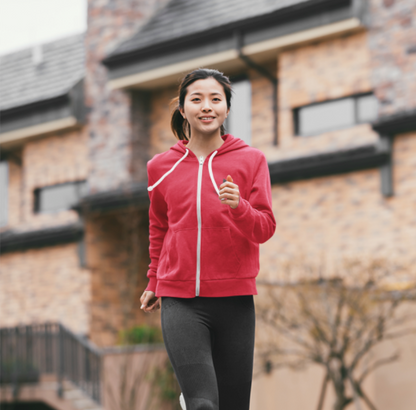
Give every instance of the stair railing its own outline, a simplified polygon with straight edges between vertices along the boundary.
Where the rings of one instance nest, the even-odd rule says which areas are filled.
[[[13,394],[16,398],[18,391],[18,386],[23,383],[29,383],[38,382],[41,373],[53,373],[57,375],[58,384],[57,391],[58,396],[63,397],[63,381],[68,380],[82,390],[97,403],[101,405],[101,381],[102,351],[89,341],[77,335],[62,324],[53,322],[46,323],[0,328],[0,384],[11,383],[13,387]]]

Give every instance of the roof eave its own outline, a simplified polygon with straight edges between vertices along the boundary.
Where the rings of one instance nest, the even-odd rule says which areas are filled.
[[[412,109],[414,110],[402,111],[388,116],[384,116],[380,117],[377,121],[372,124],[372,128],[377,132],[382,135],[386,135],[393,136],[397,134],[409,132],[416,131],[416,109]]]
[[[318,13],[323,10],[327,11],[336,8],[349,5],[355,0],[311,0],[311,1],[294,5],[269,13],[226,24],[207,30],[187,35],[147,46],[124,52],[118,52],[117,49],[100,61],[109,68],[113,66],[122,64],[127,61],[138,59],[144,56],[166,50],[172,51],[172,47],[183,47],[183,45],[189,45],[189,42],[196,44],[207,36],[220,36],[232,32],[237,29],[243,31],[265,26],[273,22],[273,24],[290,19],[294,21],[303,18],[311,12]]]
[[[84,79],[80,78],[70,89],[63,92],[50,98],[37,101],[3,110],[0,113],[2,120],[2,128],[0,134],[0,147],[3,149],[13,149],[34,137],[44,136],[54,132],[80,127],[85,124],[86,116],[86,108],[84,100]]]

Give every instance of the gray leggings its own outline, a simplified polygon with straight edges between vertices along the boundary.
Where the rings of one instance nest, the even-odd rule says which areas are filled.
[[[185,400],[187,410],[249,410],[252,379],[255,330],[255,312],[253,295],[243,295],[226,297],[199,297],[189,298],[167,297],[162,296],[161,316],[162,332],[168,355],[173,367]]]

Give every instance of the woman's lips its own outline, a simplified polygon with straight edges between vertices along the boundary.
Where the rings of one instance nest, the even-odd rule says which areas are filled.
[[[204,119],[200,118],[201,121],[205,123],[209,123],[213,121],[215,118],[211,117],[210,119]]]

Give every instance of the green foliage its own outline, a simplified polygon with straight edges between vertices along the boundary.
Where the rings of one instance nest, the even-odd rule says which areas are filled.
[[[167,402],[171,404],[173,410],[180,410],[179,397],[181,390],[176,378],[174,371],[169,358],[167,358],[161,367],[157,367],[152,370],[146,377],[148,381],[150,381],[152,385],[153,395],[159,397],[161,401]]]
[[[32,362],[17,358],[18,359],[2,359],[0,367],[0,383],[9,383],[13,381],[20,382],[36,382],[39,378],[39,370]]]
[[[151,326],[145,324],[137,326],[128,329],[119,331],[119,339],[118,344],[124,345],[126,344],[130,345],[139,344],[152,344],[163,343],[163,337],[161,329],[159,327]]]

